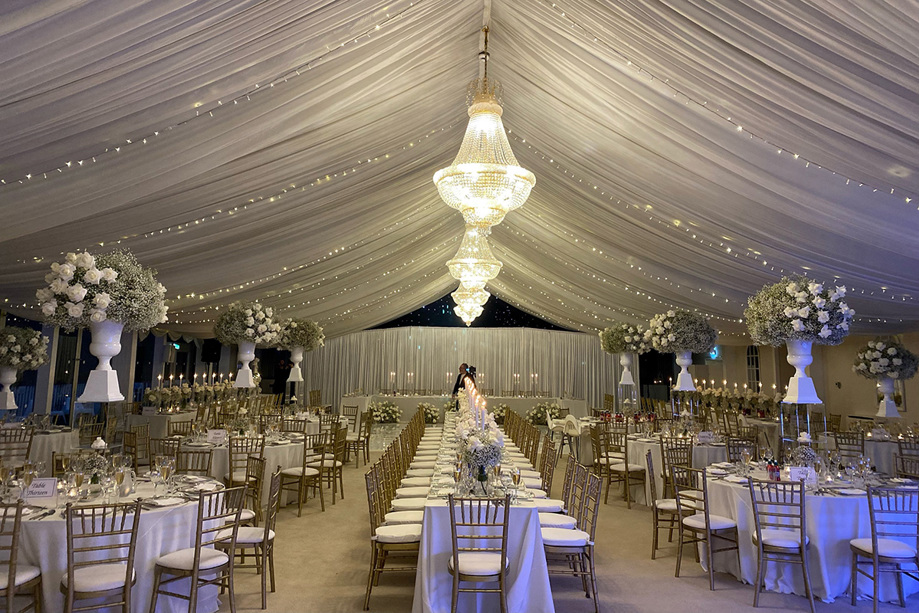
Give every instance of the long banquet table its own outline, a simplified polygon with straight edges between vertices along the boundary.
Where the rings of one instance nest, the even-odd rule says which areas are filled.
[[[850,539],[871,537],[867,496],[821,495],[806,494],[806,533],[809,539],[809,568],[814,597],[830,602],[847,593],[850,584],[851,566]],[[753,584],[756,579],[756,563],[757,551],[751,540],[755,527],[748,485],[709,478],[708,487],[710,513],[731,518],[737,522],[740,553],[740,567],[734,551],[715,554],[714,566],[716,570],[730,573],[747,583]],[[805,595],[803,579],[800,567],[792,564],[767,563],[765,589],[772,591]],[[881,594],[882,601],[893,601],[897,598],[895,582],[891,573],[882,573]],[[859,581],[859,596],[870,595],[873,588],[870,581],[863,577]],[[919,582],[906,578],[904,582],[904,592],[908,595],[919,591]]]
[[[442,395],[425,396],[380,395],[354,396],[341,398],[340,407],[349,406],[357,406],[359,414],[364,413],[371,402],[388,401],[397,405],[402,411],[402,421],[408,421],[414,413],[420,403],[427,403],[432,404],[440,410],[440,421],[443,421],[444,414],[443,407],[450,397]],[[587,402],[583,400],[552,397],[545,398],[529,397],[510,397],[488,396],[488,406],[492,409],[501,404],[506,404],[510,409],[523,416],[538,403],[547,402],[553,402],[564,408],[568,408],[571,414],[579,418],[587,415]]]

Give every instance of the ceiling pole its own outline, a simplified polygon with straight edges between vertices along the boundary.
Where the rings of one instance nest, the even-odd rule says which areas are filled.
[[[488,29],[490,25],[492,5],[492,0],[483,0],[483,14],[482,29],[480,33],[480,40],[479,49],[485,50],[487,51],[487,37]],[[480,63],[479,79],[483,78],[487,76],[487,53],[485,55],[480,55],[484,61]]]

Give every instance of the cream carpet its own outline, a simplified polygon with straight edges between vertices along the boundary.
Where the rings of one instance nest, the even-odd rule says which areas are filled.
[[[368,509],[363,481],[364,465],[358,471],[352,462],[344,471],[346,498],[320,512],[318,500],[311,499],[298,519],[295,504],[280,510],[276,556],[277,592],[268,596],[268,611],[316,613],[357,612],[362,609],[370,558]],[[717,613],[754,610],[752,606],[753,588],[725,574],[716,575],[716,591],[709,591],[707,576],[690,556],[685,557],[681,579],[674,578],[676,546],[670,546],[658,551],[657,560],[650,560],[650,513],[646,507],[633,505],[631,511],[611,492],[609,505],[602,505],[597,538],[597,569],[601,611],[620,613],[663,611]],[[384,574],[371,596],[371,613],[404,613],[411,612],[414,574]],[[594,612],[593,604],[580,589],[580,580],[569,577],[551,577],[557,613]],[[240,611],[260,610],[259,580],[254,570],[239,570],[236,575],[237,606]],[[760,600],[761,611],[809,611],[807,600],[798,596],[764,593]],[[861,600],[853,609],[844,598],[831,604],[817,602],[817,612],[861,613],[871,611],[871,602]],[[557,469],[553,494],[558,497],[564,475],[564,459]],[[907,599],[907,610],[919,611],[919,595]],[[905,611],[897,605],[882,604],[880,611]],[[225,598],[220,611],[230,610]]]

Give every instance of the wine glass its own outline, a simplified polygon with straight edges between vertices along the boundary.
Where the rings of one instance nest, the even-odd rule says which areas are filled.
[[[81,470],[74,470],[72,474],[74,478],[74,485],[80,495],[82,495],[82,487],[85,480],[85,473]]]
[[[20,499],[24,500],[28,489],[31,485],[36,475],[33,468],[29,467],[23,469],[21,477],[22,485],[20,493]]]
[[[747,474],[749,471],[749,466],[752,459],[752,454],[750,448],[744,447],[741,451],[741,459],[744,469],[744,474]]]
[[[519,484],[521,480],[521,473],[519,467],[515,467],[511,472],[511,479],[514,486],[514,493],[515,497],[519,494]]]
[[[126,473],[127,468],[122,465],[116,467],[114,471],[114,479],[116,486],[116,500],[121,498],[121,486],[123,485]]]

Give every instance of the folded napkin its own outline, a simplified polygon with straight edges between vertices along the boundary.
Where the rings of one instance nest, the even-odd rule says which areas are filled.
[[[735,475],[732,475],[725,477],[725,481],[740,484],[745,484],[748,482],[748,478]]]
[[[148,505],[161,507],[165,507],[177,505],[186,502],[185,499],[176,497],[170,497],[168,498],[158,498],[145,500],[144,503]]]

